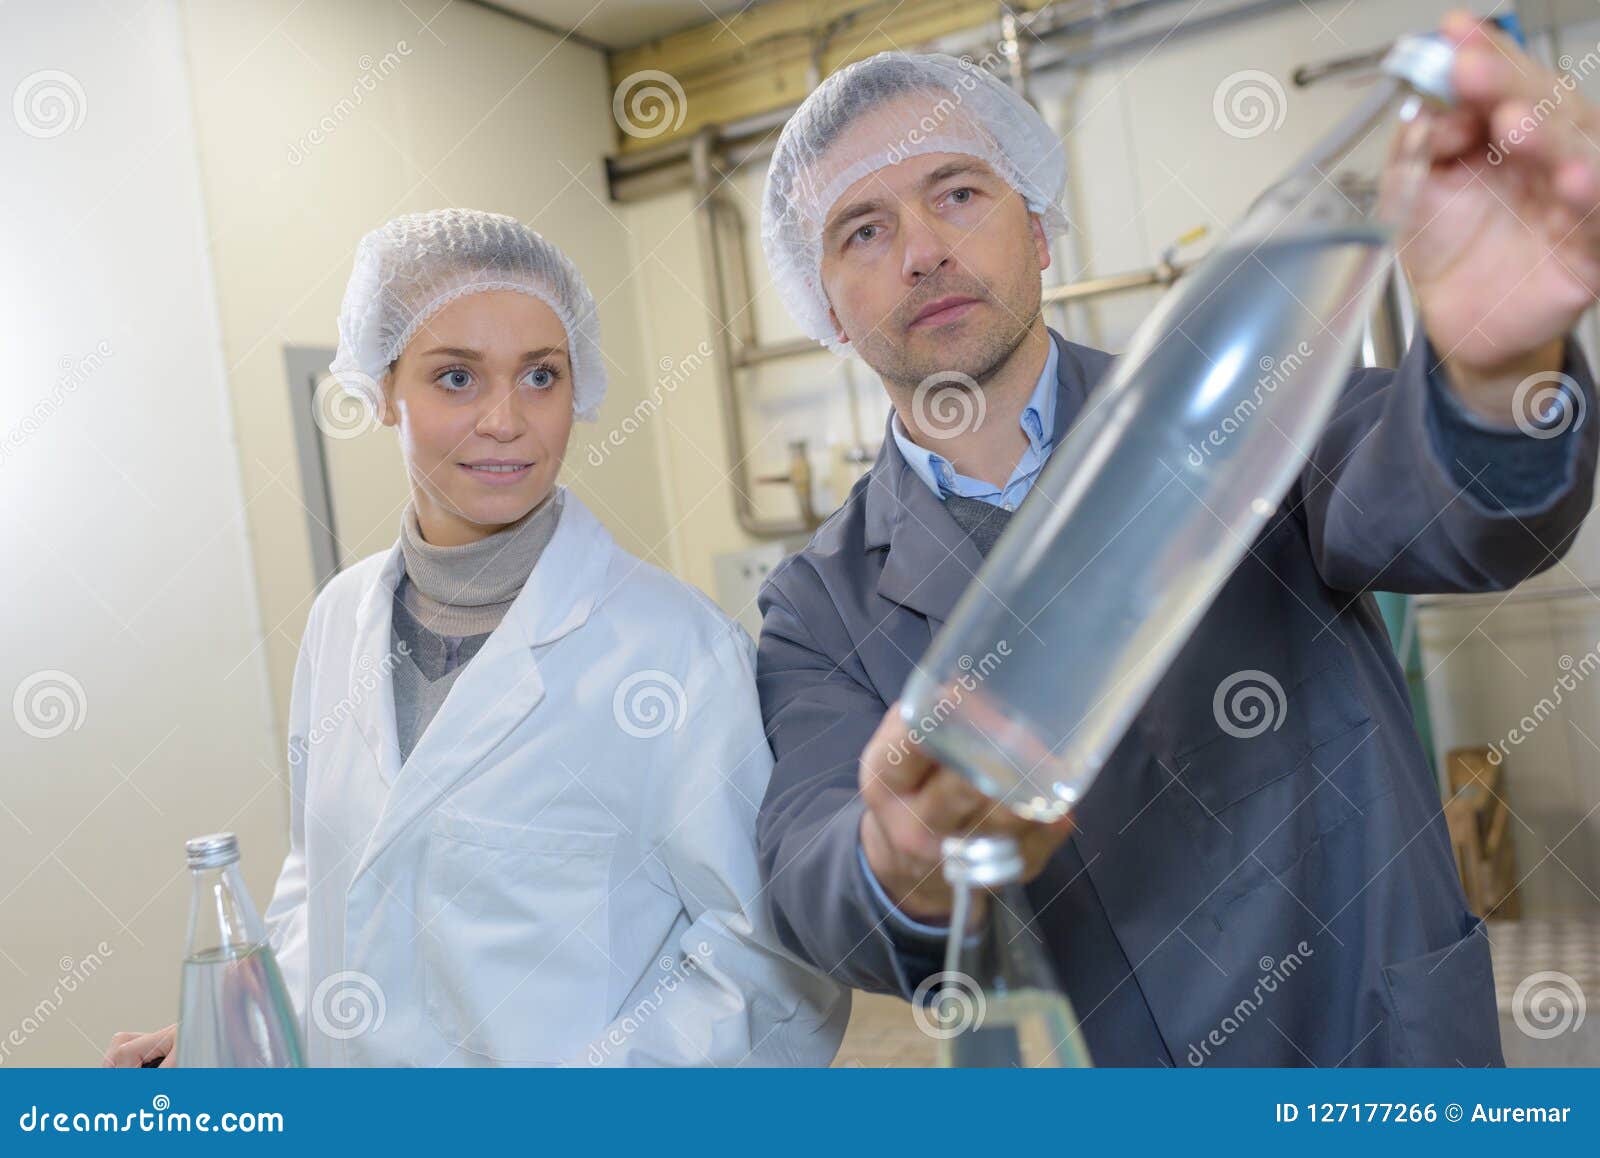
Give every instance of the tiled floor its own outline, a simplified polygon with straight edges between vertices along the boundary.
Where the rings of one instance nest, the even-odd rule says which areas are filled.
[[[1592,916],[1490,922],[1488,929],[1493,956],[1506,1057],[1510,1065],[1600,1065],[1600,913]],[[856,993],[849,1028],[834,1064],[838,1066],[909,1067],[934,1065],[936,1044],[913,1021],[909,1005],[894,997]]]
[[[912,1018],[910,1005],[899,998],[858,992],[853,995],[852,1014],[847,1033],[834,1062],[834,1066],[901,1067],[925,1067],[935,1063],[935,1041],[918,1029]]]
[[[1600,1065],[1600,915],[1590,915],[1489,922],[1487,928],[1493,957],[1503,1045],[1507,1063],[1520,1066]]]

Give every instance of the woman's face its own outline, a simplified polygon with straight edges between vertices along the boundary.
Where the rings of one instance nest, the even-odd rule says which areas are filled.
[[[406,345],[384,380],[384,424],[397,427],[424,539],[439,546],[459,545],[481,539],[520,519],[551,493],[564,456],[573,421],[573,390],[566,332],[552,310],[537,298],[511,291],[487,291],[462,297],[436,313]]]

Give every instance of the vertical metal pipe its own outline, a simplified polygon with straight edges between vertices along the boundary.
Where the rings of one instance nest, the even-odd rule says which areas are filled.
[[[708,315],[712,330],[713,364],[721,405],[725,447],[729,458],[729,481],[733,489],[735,515],[742,530],[757,538],[779,538],[808,533],[815,525],[803,518],[796,520],[767,520],[757,516],[750,493],[751,481],[735,365],[739,352],[731,331],[727,273],[724,266],[719,235],[720,177],[714,162],[715,129],[709,127],[696,134],[690,151],[695,191],[699,199],[695,212],[697,233],[708,296]],[[742,238],[736,260],[746,269]],[[748,276],[740,277],[741,284],[748,285]]]

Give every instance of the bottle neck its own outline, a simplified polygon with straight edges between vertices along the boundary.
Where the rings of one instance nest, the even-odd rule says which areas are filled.
[[[186,957],[239,957],[266,942],[265,928],[250,899],[236,861],[221,867],[191,869],[192,893],[187,940]]]
[[[1394,242],[1411,223],[1417,194],[1431,162],[1427,141],[1437,106],[1397,77],[1382,76],[1346,117],[1320,139],[1255,202],[1230,235],[1230,244],[1242,246],[1348,229],[1367,230]]]
[[[945,970],[972,978],[978,985],[994,991],[1030,989],[1055,990],[1059,987],[1042,940],[1042,931],[1020,881],[1007,881],[988,885],[956,884],[950,938],[946,949]]]

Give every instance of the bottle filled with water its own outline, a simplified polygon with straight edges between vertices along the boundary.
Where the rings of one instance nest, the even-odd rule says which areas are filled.
[[[942,985],[931,997],[932,1032],[939,1042],[939,1064],[948,1067],[1086,1067],[1092,1064],[1072,1006],[1057,981],[1034,924],[1033,915],[1022,889],[1023,858],[1014,839],[1003,837],[946,841],[943,870],[954,891],[955,901]]]
[[[901,711],[937,757],[1022,816],[1048,820],[1067,815],[1091,783],[1219,590],[1292,485],[1340,393],[1429,165],[1425,137],[1436,110],[1449,105],[1452,46],[1431,36],[1397,41],[1361,105],[1261,197],[1224,242],[1166,295],[1099,386],[909,680],[901,699]],[[1357,178],[1376,188],[1376,205],[1365,212],[1344,191]],[[1002,657],[974,672],[973,657]]]
[[[298,1067],[304,1064],[297,1019],[263,925],[241,878],[237,838],[231,832],[193,838],[185,844],[192,881],[192,896],[182,980],[176,1064],[183,1067]]]

